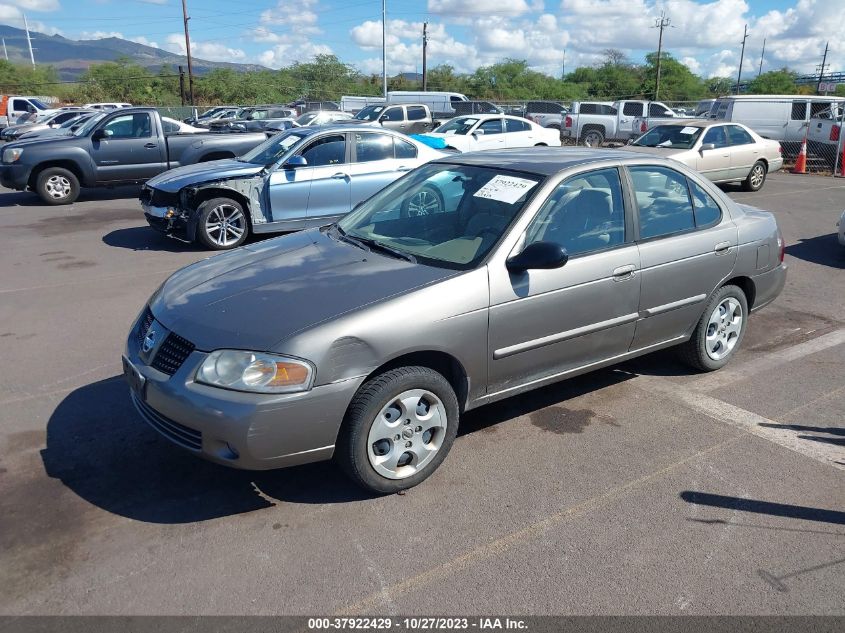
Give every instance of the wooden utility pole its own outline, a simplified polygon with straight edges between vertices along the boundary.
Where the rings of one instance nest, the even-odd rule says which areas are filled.
[[[423,56],[422,63],[422,90],[427,92],[427,26],[427,22],[424,22],[423,27],[423,45],[422,52]]]
[[[656,66],[656,83],[654,95],[654,100],[658,100],[659,96],[661,66],[662,44],[663,33],[664,29],[670,26],[671,20],[665,16],[665,12],[661,11],[661,17],[655,19],[654,28],[659,28],[659,41]]]
[[[819,68],[819,78],[818,82],[820,85],[823,81],[825,71],[827,66],[826,61],[827,56],[829,48],[829,42],[827,42],[823,56],[823,59],[820,67]],[[825,95],[828,92],[825,90]]]
[[[194,106],[194,91],[193,82],[192,59],[189,32],[188,22],[190,18],[187,13],[186,0],[182,0],[183,16],[184,27],[186,47],[187,64],[188,68],[189,100],[191,106]]]
[[[386,21],[386,0],[382,0],[382,27],[383,45],[382,47],[383,61],[382,80],[383,84],[383,96],[386,101],[388,92],[387,85],[387,74],[386,51],[386,36],[387,32]]]
[[[766,38],[764,38],[761,54],[760,63],[758,73],[758,78],[762,73],[762,69],[764,58],[766,42]]]
[[[743,60],[744,62],[744,52],[747,36],[748,38],[747,23],[744,28],[744,37],[743,35],[741,54],[738,72],[738,76],[737,80],[735,93],[739,95]]]

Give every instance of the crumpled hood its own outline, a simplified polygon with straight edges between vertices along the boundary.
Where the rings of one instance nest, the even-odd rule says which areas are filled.
[[[337,241],[318,228],[288,235],[245,247],[198,262],[179,271],[169,278],[151,301],[151,310],[157,320],[204,351],[226,348],[272,351],[281,343],[299,331],[371,304],[453,276],[457,271],[420,265],[363,250],[344,242]]]
[[[147,181],[148,186],[167,192],[176,193],[186,186],[199,184],[220,179],[252,176],[263,170],[263,166],[231,159],[217,160],[189,165],[169,170]]]

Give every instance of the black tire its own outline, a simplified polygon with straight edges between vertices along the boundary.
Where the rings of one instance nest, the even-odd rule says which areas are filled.
[[[746,297],[742,289],[737,286],[729,284],[720,288],[711,298],[703,312],[690,339],[679,347],[679,354],[682,360],[693,368],[703,372],[715,371],[726,365],[735,354],[742,342],[748,324],[748,306]],[[712,357],[707,349],[706,339],[710,323],[710,318],[718,306],[729,298],[735,298],[740,305],[742,318],[740,330],[734,344],[724,357],[717,359]]]
[[[445,205],[443,197],[437,188],[427,185],[426,184],[403,202],[400,211],[401,217],[415,217],[419,215],[433,215],[445,211]]]
[[[53,206],[71,204],[78,198],[80,191],[80,185],[77,176],[72,172],[66,169],[58,167],[48,167],[39,173],[35,182],[35,191],[45,204]]]
[[[535,147],[545,147],[548,145],[545,143],[539,143],[535,144]]]
[[[369,491],[381,494],[391,494],[417,485],[430,476],[445,459],[457,434],[459,421],[459,406],[453,389],[443,375],[427,367],[409,366],[390,370],[371,378],[359,388],[347,410],[338,439],[334,459],[354,482]],[[445,409],[447,421],[445,433],[438,450],[424,467],[406,478],[391,479],[376,471],[368,455],[370,430],[380,411],[400,394],[411,389],[422,389],[430,392],[439,398]]]
[[[219,197],[205,201],[200,205],[197,222],[196,237],[200,244],[206,248],[213,250],[227,250],[235,248],[243,244],[249,234],[250,226],[247,213],[240,202],[231,198]],[[222,217],[231,212],[232,226],[226,225],[216,232],[209,230],[209,225],[215,222],[209,222],[209,218],[213,213]],[[237,213],[241,219],[236,228],[234,220],[238,217]],[[240,235],[236,240],[234,234],[240,229]],[[225,238],[221,239],[220,234],[225,234]]]
[[[582,143],[586,146],[589,140],[591,144],[588,146],[593,147],[600,147],[604,143],[605,137],[603,131],[596,128],[589,128],[584,130],[582,136]]]
[[[764,185],[767,175],[767,165],[762,161],[757,161],[752,167],[746,179],[743,181],[742,186],[743,190],[753,192],[759,191]]]

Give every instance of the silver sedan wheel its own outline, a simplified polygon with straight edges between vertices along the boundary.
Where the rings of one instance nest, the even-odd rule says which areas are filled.
[[[442,212],[442,206],[438,197],[433,192],[423,189],[418,192],[411,197],[408,203],[408,215],[413,217],[423,215],[429,215]]]
[[[436,395],[427,390],[415,389],[402,392],[394,398],[383,408],[372,422],[368,436],[368,457],[370,463],[377,473],[388,479],[403,479],[411,476],[426,467],[440,449],[445,438],[448,421],[444,405]]]
[[[756,164],[752,169],[749,175],[749,182],[751,186],[755,189],[759,188],[762,184],[765,176],[765,171],[762,165]]]
[[[743,314],[742,307],[737,299],[733,297],[727,297],[714,309],[709,319],[705,342],[705,347],[708,355],[714,360],[718,361],[723,359],[731,353],[736,345],[743,326]]]
[[[70,182],[66,177],[59,175],[53,175],[47,179],[44,185],[44,189],[49,196],[54,199],[59,200],[66,198],[70,195],[72,187]]]
[[[228,204],[220,204],[212,209],[208,215],[205,224],[205,230],[211,241],[221,246],[231,246],[240,240],[246,230],[246,219],[242,211],[234,205]]]

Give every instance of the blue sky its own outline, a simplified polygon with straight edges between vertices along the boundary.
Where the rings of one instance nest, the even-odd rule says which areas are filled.
[[[767,38],[764,70],[786,65],[810,73],[820,61],[825,42],[830,39],[829,61],[833,70],[845,70],[845,14],[834,0],[669,0],[657,2],[646,0],[388,0],[389,73],[419,70],[421,63],[421,33],[423,21],[429,21],[429,64],[448,63],[463,72],[510,57],[527,60],[534,69],[558,76],[565,56],[567,69],[598,62],[606,48],[619,48],[638,62],[645,52],[656,49],[657,30],[653,28],[654,18],[664,11],[673,24],[664,34],[664,48],[702,75],[736,75],[744,23],[750,24],[744,71],[757,71],[763,37]],[[247,0],[238,4],[229,0],[188,0],[193,54],[211,60],[257,63],[274,68],[305,60],[318,53],[330,52],[368,72],[381,71],[381,0]],[[181,24],[181,0],[0,0],[0,22],[20,26],[23,11],[34,28],[76,39],[119,36],[175,51],[185,51]]]

